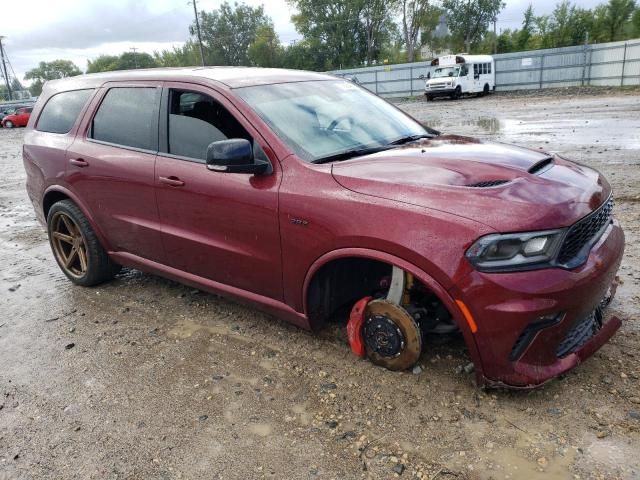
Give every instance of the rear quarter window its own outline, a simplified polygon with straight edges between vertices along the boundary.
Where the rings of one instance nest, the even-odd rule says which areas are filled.
[[[36,130],[44,132],[64,134],[69,132],[75,123],[80,112],[93,92],[93,89],[86,89],[59,93],[51,97],[46,104],[39,118],[36,126]]]

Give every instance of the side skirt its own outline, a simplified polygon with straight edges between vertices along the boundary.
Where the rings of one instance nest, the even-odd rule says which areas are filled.
[[[283,319],[306,330],[311,330],[308,318],[303,314],[294,310],[289,306],[282,302],[235,287],[224,284],[179,270],[165,265],[124,252],[109,252],[110,257],[119,264],[146,272],[155,274],[198,289],[234,299],[242,303],[248,304],[260,310]]]

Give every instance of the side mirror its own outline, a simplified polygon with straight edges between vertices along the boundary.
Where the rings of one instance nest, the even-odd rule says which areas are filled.
[[[260,175],[268,172],[270,165],[267,161],[256,159],[254,157],[251,143],[245,139],[229,139],[210,143],[207,149],[207,168],[212,171],[230,173],[242,173]]]

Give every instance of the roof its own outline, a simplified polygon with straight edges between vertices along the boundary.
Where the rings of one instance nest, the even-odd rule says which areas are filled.
[[[495,59],[490,55],[476,55],[462,54],[458,54],[456,55],[465,58],[465,62],[481,62],[479,63],[491,62]]]
[[[217,67],[191,67],[126,70],[83,75],[47,82],[47,87],[56,90],[67,90],[81,88],[97,87],[107,82],[139,80],[137,81],[151,80],[172,81],[207,80],[222,84],[229,88],[238,88],[259,85],[318,80],[335,80],[336,76],[306,71],[268,68],[215,66]]]

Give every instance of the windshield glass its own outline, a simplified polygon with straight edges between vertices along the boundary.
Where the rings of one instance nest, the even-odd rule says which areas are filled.
[[[436,68],[431,78],[450,77],[458,77],[460,71],[460,67],[456,66],[457,67],[446,67]]]
[[[350,82],[337,80],[333,81],[314,81],[278,84],[240,88],[235,90],[301,159],[312,162],[355,150],[373,149],[385,146],[402,138],[429,134],[424,127],[383,100]]]

